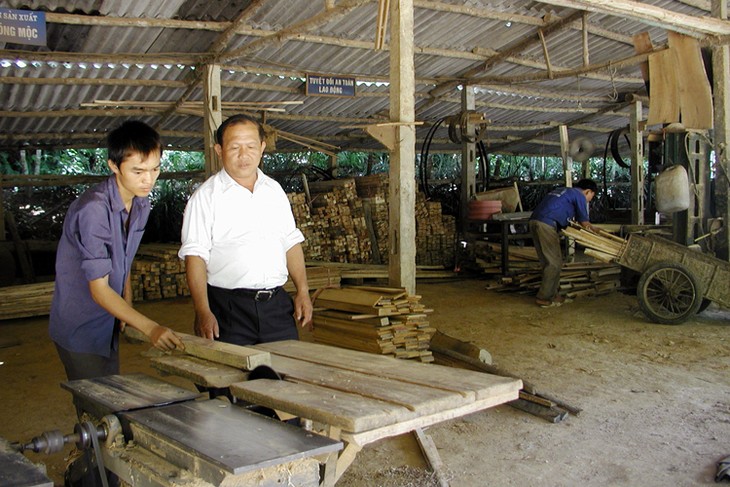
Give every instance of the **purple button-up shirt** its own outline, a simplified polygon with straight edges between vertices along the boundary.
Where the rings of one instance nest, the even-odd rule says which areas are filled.
[[[49,332],[51,339],[60,346],[70,351],[80,353],[91,353],[108,357],[116,341],[115,318],[92,300],[88,282],[108,275],[109,286],[121,295],[135,254],[139,246],[150,211],[149,198],[134,197],[128,231],[124,229],[125,223],[130,214],[126,211],[117,186],[114,174],[109,179],[89,189],[71,204],[64,221],[63,232],[57,248],[55,287],[50,313]]]

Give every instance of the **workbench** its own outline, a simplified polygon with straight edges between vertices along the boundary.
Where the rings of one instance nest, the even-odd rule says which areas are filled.
[[[284,380],[260,379],[227,383],[236,398],[297,416],[331,439],[343,442],[345,446],[338,456],[334,470],[332,464],[325,467],[327,477],[336,482],[353,461],[357,453],[366,445],[384,438],[417,431],[440,422],[460,417],[517,399],[522,385],[521,380],[460,369],[411,361],[301,341],[282,341],[248,346],[270,353],[272,367]],[[153,364],[163,371],[194,379],[199,385],[225,387],[225,378],[236,377],[236,369],[181,355],[154,358]]]

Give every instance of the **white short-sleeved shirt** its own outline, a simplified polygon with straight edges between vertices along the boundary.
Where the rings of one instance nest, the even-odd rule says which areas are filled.
[[[207,277],[209,285],[229,289],[241,288],[256,289],[271,288],[285,284],[288,277],[286,253],[290,248],[304,240],[303,234],[297,229],[288,198],[279,184],[259,170],[253,193],[240,185],[223,170],[208,179],[195,191],[188,202],[185,210],[181,237],[182,245],[178,255],[182,259],[189,255],[201,257],[207,263]]]

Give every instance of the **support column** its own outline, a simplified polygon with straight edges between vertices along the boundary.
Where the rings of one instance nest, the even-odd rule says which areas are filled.
[[[631,223],[637,225],[644,225],[644,180],[645,176],[643,166],[644,159],[643,155],[642,116],[642,101],[636,101],[629,106],[631,111],[630,118],[630,138],[632,154],[631,161],[631,210],[632,212]]]
[[[723,219],[723,229],[717,237],[717,256],[730,261],[730,200],[730,126],[729,122],[730,114],[730,77],[728,73],[730,69],[730,45],[713,46],[712,57],[713,68],[714,122],[714,144],[716,169],[715,174],[715,200],[717,212],[717,216]],[[726,0],[712,0],[712,16],[724,20],[728,19],[728,6]]]
[[[205,65],[204,98],[204,112],[203,116],[204,124],[205,172],[206,178],[219,171],[222,166],[214,149],[216,143],[215,132],[222,122],[220,65]]]
[[[560,125],[559,130],[561,149],[561,154],[563,162],[564,176],[564,183],[565,187],[572,187],[573,179],[572,173],[573,163],[569,148],[570,144],[568,134],[568,127],[565,125]]]
[[[475,144],[476,131],[475,126],[470,116],[465,116],[460,119],[467,127],[461,127],[463,138],[462,142],[461,171],[460,216],[460,228],[463,234],[467,231],[468,223],[467,219],[468,215],[469,202],[475,196],[476,178],[476,173],[475,169],[476,161],[476,142]],[[461,100],[461,112],[471,114],[475,109],[475,99],[474,88],[470,86],[463,86]]]
[[[411,294],[415,293],[416,250],[415,245],[415,142],[415,76],[413,46],[413,0],[398,0],[390,2],[390,120],[399,123],[394,126],[395,136],[395,146],[390,152],[389,193],[389,240],[390,246],[389,269],[389,285],[396,287],[403,287]]]

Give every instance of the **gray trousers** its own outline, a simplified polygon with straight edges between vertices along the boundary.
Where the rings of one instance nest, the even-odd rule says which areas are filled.
[[[538,257],[542,267],[542,281],[537,296],[538,299],[547,300],[552,300],[559,292],[560,275],[563,261],[559,234],[556,228],[545,223],[535,220],[530,220],[529,225]]]

